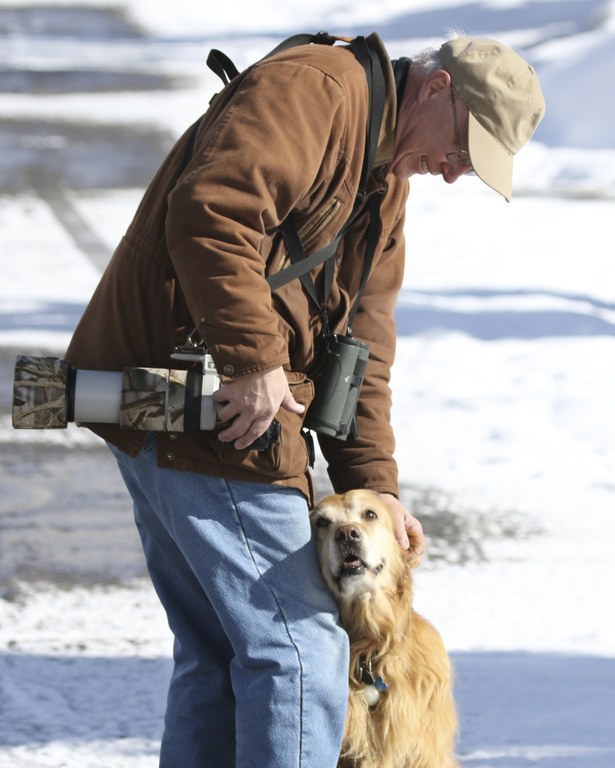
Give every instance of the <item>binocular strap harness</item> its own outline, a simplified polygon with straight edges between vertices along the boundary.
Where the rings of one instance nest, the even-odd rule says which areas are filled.
[[[334,277],[334,259],[338,246],[346,232],[359,215],[365,214],[369,216],[365,254],[362,276],[356,299],[349,313],[347,334],[351,335],[351,327],[367,283],[380,233],[380,206],[383,194],[381,190],[375,190],[368,197],[367,186],[373,170],[384,111],[386,90],[384,71],[377,52],[369,47],[365,38],[360,35],[349,42],[348,47],[364,68],[368,86],[369,107],[366,128],[365,151],[358,191],[351,214],[334,240],[313,254],[306,255],[291,214],[279,226],[292,265],[267,278],[269,285],[274,290],[296,278],[300,279],[305,290],[320,311],[323,319],[324,336],[330,334],[326,309]],[[213,48],[209,53],[207,64],[222,80],[225,85],[241,74],[227,55]],[[306,34],[296,35],[282,42],[263,58],[268,58],[279,52],[298,45],[313,44],[333,45],[340,39],[323,32],[314,35]],[[324,261],[324,296],[320,302],[310,271]],[[184,155],[183,168],[187,165],[192,156],[200,119],[194,126]]]

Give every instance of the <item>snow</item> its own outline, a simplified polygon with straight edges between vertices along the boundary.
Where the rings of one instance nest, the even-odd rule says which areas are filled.
[[[615,3],[495,0],[470,5],[455,1],[391,0],[379,3],[238,3],[214,10],[189,1],[79,0],[62,6],[124,8],[152,39],[147,66],[162,72],[185,73],[189,85],[170,91],[73,94],[0,94],[0,117],[154,124],[175,135],[194,119],[217,83],[203,71],[204,52],[215,45],[243,64],[266,52],[286,33],[346,26],[380,29],[394,54],[422,47],[458,24],[526,48],[543,81],[549,111],[534,143],[517,158],[513,204],[508,205],[473,178],[448,187],[435,178],[414,178],[408,212],[406,277],[396,316],[400,337],[393,375],[395,424],[402,481],[410,497],[431,488],[439,503],[452,511],[460,548],[435,544],[417,576],[416,605],[440,630],[455,662],[462,729],[459,753],[466,768],[613,768],[615,764],[615,559],[611,553],[615,536],[615,271],[610,244],[615,188],[615,106],[609,86],[615,64]],[[0,768],[152,768],[156,764],[172,640],[147,579],[133,576],[115,584],[24,582],[0,603]],[[0,246],[4,276],[0,285],[0,349],[63,350],[101,271],[68,234],[43,197],[24,191],[0,197]],[[80,60],[98,67],[137,69],[140,51],[129,41],[80,40],[78,45],[44,35],[35,49],[14,34],[0,54],[3,66],[72,67]],[[117,243],[140,198],[141,188],[65,192],[66,200],[108,249]],[[47,445],[85,450],[98,443],[87,431],[13,432],[5,396],[0,415],[0,446]],[[0,513],[17,514],[25,487],[7,483]],[[19,0],[10,7],[29,7],[30,0]]]

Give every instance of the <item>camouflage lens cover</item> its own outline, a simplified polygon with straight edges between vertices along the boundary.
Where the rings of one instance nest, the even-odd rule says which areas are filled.
[[[124,374],[120,418],[120,424],[122,428],[152,431],[184,431],[185,392],[187,371],[139,367],[124,368]]]
[[[13,397],[12,421],[14,429],[49,429],[66,428],[68,420],[68,391],[70,384],[70,365],[65,361],[51,357],[38,357],[21,355],[16,358]]]

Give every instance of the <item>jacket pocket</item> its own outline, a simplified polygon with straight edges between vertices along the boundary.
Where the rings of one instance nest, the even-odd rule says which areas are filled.
[[[333,198],[323,209],[317,212],[297,229],[297,233],[304,251],[307,256],[316,250],[314,246],[318,239],[334,217],[335,217],[341,206],[341,200],[337,198]],[[279,246],[280,250],[279,254],[276,258],[271,269],[271,273],[276,273],[290,266],[291,262],[290,256],[282,239],[280,237]],[[337,230],[331,234],[328,242],[333,241],[337,235]],[[322,247],[328,244],[323,242]]]
[[[301,429],[305,415],[314,397],[314,386],[312,381],[303,374],[286,372],[291,392],[296,401],[304,405],[305,409],[303,414],[292,413],[282,408],[275,417],[280,424],[280,439],[261,452],[250,448],[238,450],[228,443],[223,443],[216,439],[218,457],[222,464],[229,466],[236,466],[259,475],[274,479],[284,479],[302,476],[307,471],[309,462],[309,454]]]
[[[342,202],[337,198],[333,198],[331,202],[320,211],[315,214],[310,220],[299,229],[298,234],[300,238],[305,252],[308,253],[318,238],[338,212]],[[330,240],[333,240],[338,233],[334,233]]]

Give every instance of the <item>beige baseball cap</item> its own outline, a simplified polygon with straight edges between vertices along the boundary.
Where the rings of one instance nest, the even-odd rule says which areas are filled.
[[[529,141],[545,112],[545,102],[535,70],[518,54],[503,44],[489,39],[459,37],[440,46],[439,54],[442,64],[451,76],[453,86],[461,96],[469,111],[468,148],[474,170],[483,181],[510,202],[512,195],[513,156]]]

